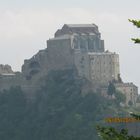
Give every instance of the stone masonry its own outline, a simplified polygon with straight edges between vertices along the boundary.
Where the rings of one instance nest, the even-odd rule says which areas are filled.
[[[27,60],[24,60],[24,64],[23,64],[21,73],[15,73],[12,71],[10,66],[6,65],[0,65],[0,73],[3,77],[0,77],[0,89],[7,89],[12,86],[22,86],[23,90],[29,91],[27,90],[32,88],[37,87],[38,83],[37,82],[40,78],[48,74],[49,71],[56,70],[74,69],[80,77],[86,78],[90,81],[95,85],[107,87],[108,83],[113,80],[118,82],[118,75],[120,75],[119,59],[119,55],[105,50],[104,45],[104,40],[101,39],[101,35],[98,29],[98,26],[94,24],[65,24],[62,28],[57,30],[54,36],[54,38],[47,40],[47,49],[41,50],[31,58]]]

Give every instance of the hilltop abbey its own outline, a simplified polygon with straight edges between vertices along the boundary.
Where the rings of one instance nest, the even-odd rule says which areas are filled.
[[[101,35],[98,29],[98,26],[94,24],[65,24],[62,28],[57,30],[53,38],[47,41],[47,47],[45,50],[41,50],[29,60],[24,60],[24,64],[23,64],[21,73],[15,73],[7,66],[0,65],[0,90],[6,89],[12,86],[21,86],[22,89],[26,91],[32,91],[33,87],[37,87],[37,79],[47,74],[49,71],[56,70],[75,69],[80,77],[88,79],[93,85],[97,85],[97,87],[103,87],[101,88],[107,87],[109,82],[114,82],[117,89],[126,95],[126,104],[129,104],[130,100],[135,105],[138,95],[138,88],[132,83],[123,83],[120,77],[119,55],[113,52],[105,51],[104,42],[105,41],[101,39]],[[8,67],[9,71],[4,69],[4,67]]]
[[[92,24],[88,24],[84,25],[64,25],[61,29],[56,31],[55,36],[55,37],[47,41],[47,49],[43,51],[41,51],[31,59],[29,60],[25,60],[25,62],[22,68],[23,75],[26,77],[31,77],[36,73],[38,73],[43,70],[45,71],[67,69],[76,68],[78,72],[79,76],[84,77],[91,81],[95,83],[106,84],[110,81],[114,80],[112,79],[118,80],[118,74],[120,73],[119,68],[119,58],[118,54],[109,52],[108,51],[104,52],[104,42],[105,41],[101,40],[101,36],[96,25]]]

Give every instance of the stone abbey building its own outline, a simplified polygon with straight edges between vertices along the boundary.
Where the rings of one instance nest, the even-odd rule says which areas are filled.
[[[9,85],[12,86],[20,85],[23,89],[27,91],[31,90],[34,86],[37,87],[37,83],[35,83],[36,79],[37,79],[45,75],[52,70],[56,70],[75,69],[80,77],[86,78],[94,84],[92,85],[97,85],[101,87],[106,87],[110,81],[118,81],[120,73],[119,60],[119,55],[105,50],[104,44],[104,40],[101,39],[101,35],[98,29],[98,26],[94,24],[65,24],[62,28],[57,30],[54,36],[54,38],[47,40],[47,49],[41,50],[35,55],[30,59],[24,61],[22,68],[22,72],[14,75],[13,74],[9,76],[5,76],[1,73],[0,85],[0,89],[9,88]],[[132,99],[132,102],[136,102],[136,99],[138,95],[138,91],[136,89],[134,94],[131,90],[131,96],[128,95],[127,99],[130,100]],[[121,92],[124,88],[131,86],[137,88],[134,84],[125,84],[121,83],[116,86]],[[135,96],[135,98],[128,98],[133,96]],[[126,97],[127,93],[125,92]],[[8,82],[9,84],[5,83]]]
[[[29,60],[25,60],[25,62],[22,68],[22,71],[25,76],[26,77],[30,77],[36,73],[38,73],[44,69],[45,72],[52,70],[56,70],[67,69],[75,68],[78,72],[79,76],[84,77],[93,82],[93,83],[104,84],[108,84],[108,82],[113,80],[114,78],[116,81],[120,72],[119,67],[119,56],[118,54],[109,52],[104,50],[104,42],[101,38],[101,35],[99,31],[98,32],[98,27],[94,24],[83,24],[73,25],[69,24],[63,26],[62,29],[57,30],[54,38],[48,40],[47,43],[47,49],[43,51],[41,51],[30,59]]]

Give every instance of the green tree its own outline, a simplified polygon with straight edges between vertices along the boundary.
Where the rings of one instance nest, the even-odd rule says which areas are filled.
[[[121,103],[125,103],[126,99],[126,96],[121,92],[117,90],[116,91],[115,93],[116,101],[117,104]]]
[[[119,83],[123,83],[122,79],[120,75],[121,74],[116,75],[118,76],[118,81]]]
[[[133,20],[129,19],[129,21],[133,23],[133,25],[137,27],[138,28],[140,28],[140,20]],[[134,42],[135,43],[140,43],[140,38],[132,38],[132,39]]]
[[[131,106],[133,105],[133,102],[130,100],[129,99],[128,105]]]
[[[112,127],[103,127],[97,126],[98,134],[103,140],[140,140],[140,137],[135,137],[131,135],[128,135],[128,130],[124,129],[122,129],[119,131]]]
[[[111,95],[115,94],[116,90],[115,85],[111,82],[109,82],[108,89],[107,90],[107,94],[113,96]]]

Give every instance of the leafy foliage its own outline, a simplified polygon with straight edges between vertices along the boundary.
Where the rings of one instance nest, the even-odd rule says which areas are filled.
[[[136,38],[132,38],[132,41],[134,41],[134,43],[140,43],[140,39],[138,38],[134,39]]]
[[[140,20],[133,20],[129,19],[129,21],[133,23],[133,25],[134,25],[139,28],[140,28]]]
[[[116,100],[117,105],[118,104],[123,103],[125,103],[126,99],[126,96],[122,93],[120,91],[116,90],[115,94]]]
[[[109,82],[108,88],[107,92],[109,96],[110,94],[112,96],[114,93],[115,95],[116,89],[114,85],[113,82]]]
[[[117,131],[115,128],[111,127],[103,127],[97,126],[97,129],[99,133],[98,134],[102,139],[107,140],[140,140],[140,137],[135,137],[131,135],[128,135],[128,131],[125,129],[121,129],[121,131]]]
[[[5,140],[67,140],[100,140],[96,132],[96,124],[105,124],[104,120],[108,114],[114,115],[121,111],[120,106],[117,107],[117,103],[114,108],[113,100],[108,100],[102,97],[101,97],[100,93],[96,93],[90,92],[83,96],[82,89],[87,83],[86,79],[81,79],[75,76],[75,74],[71,69],[66,71],[59,71],[51,72],[48,76],[43,78],[40,82],[43,83],[41,90],[37,92],[34,96],[34,100],[31,101],[27,100],[25,95],[22,91],[20,87],[11,88],[10,90],[6,90],[0,93],[0,139]]]
[[[140,28],[140,20],[133,20],[129,19],[129,21],[133,23],[133,25],[134,25],[138,28]],[[140,43],[140,38],[132,38],[132,41],[134,41],[134,43]]]
[[[133,104],[133,103],[130,99],[128,102],[129,107],[130,106],[134,105]]]
[[[136,114],[132,112],[130,112],[130,115],[136,119],[140,120],[140,115]]]
[[[6,90],[0,93],[0,139],[5,140],[67,140],[92,140],[90,139],[98,140],[98,137],[96,133],[95,127],[97,122],[102,122],[105,114],[111,113],[113,114],[114,112],[108,109],[108,103],[110,103],[98,94],[100,93],[90,93],[83,96],[81,95],[83,84],[84,86],[87,82],[83,79],[76,77],[74,71],[60,71],[52,72],[40,82],[45,83],[41,88],[41,90],[37,92],[34,96],[34,101],[33,99],[31,103],[28,99],[28,103],[25,95],[19,87],[9,89],[11,90]]]

